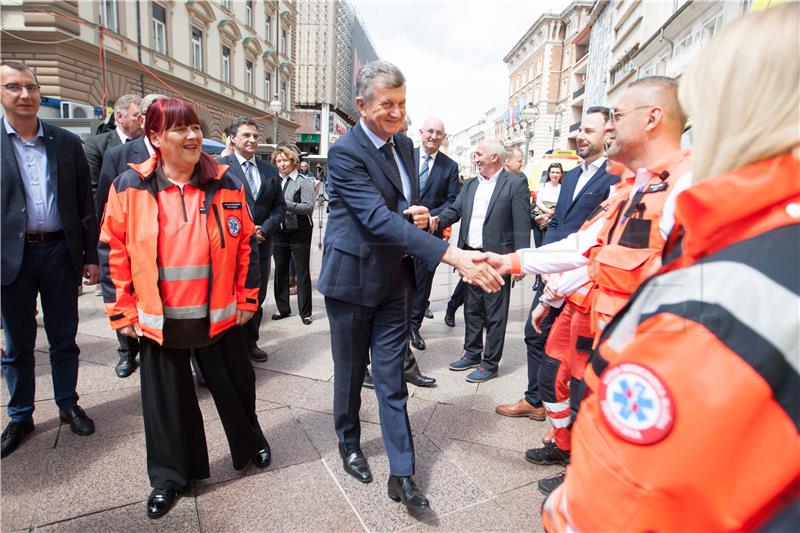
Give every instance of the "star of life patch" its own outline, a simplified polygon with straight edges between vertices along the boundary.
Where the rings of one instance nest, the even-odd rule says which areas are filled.
[[[232,237],[237,237],[241,230],[241,222],[236,216],[232,216],[227,217],[226,222],[227,229],[229,233]]]

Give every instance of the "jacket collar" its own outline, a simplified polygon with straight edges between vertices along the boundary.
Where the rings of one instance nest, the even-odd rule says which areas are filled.
[[[130,163],[127,165],[138,174],[143,181],[152,177],[159,163],[159,159],[158,154],[153,154],[150,158],[139,164]],[[230,165],[217,163],[217,172],[212,178],[219,181],[228,169]]]

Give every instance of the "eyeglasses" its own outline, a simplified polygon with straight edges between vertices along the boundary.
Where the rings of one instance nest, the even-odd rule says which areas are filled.
[[[621,112],[616,110],[612,110],[611,117],[614,122],[618,122],[622,117],[628,114],[633,111],[643,109],[652,108],[655,106],[639,106],[631,109],[627,111]]]
[[[40,86],[37,84],[29,84],[23,85],[16,83],[9,83],[0,85],[3,88],[12,93],[16,94],[21,92],[24,87],[27,91],[32,94],[38,94],[40,90]]]

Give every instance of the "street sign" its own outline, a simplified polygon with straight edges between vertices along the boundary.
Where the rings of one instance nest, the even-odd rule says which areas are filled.
[[[320,134],[302,133],[298,135],[298,142],[303,143],[320,143]]]

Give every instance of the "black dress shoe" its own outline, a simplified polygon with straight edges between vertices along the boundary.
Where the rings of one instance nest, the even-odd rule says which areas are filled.
[[[343,461],[343,467],[346,472],[362,483],[369,483],[373,480],[370,468],[362,452],[359,450],[347,453],[344,447],[340,442],[339,447],[339,451]]]
[[[261,349],[255,346],[248,349],[248,354],[251,360],[255,362],[264,362],[268,360],[268,353]]]
[[[312,320],[310,316],[306,317],[302,317],[302,319],[301,319],[304,325],[310,325],[312,322]]]
[[[445,315],[444,320],[445,324],[450,327],[455,327],[455,312],[451,313],[449,309],[448,309]]]
[[[13,452],[22,442],[27,435],[34,431],[34,423],[31,421],[17,422],[11,421],[2,432],[2,441],[0,457],[5,457]]]
[[[434,318],[434,314],[432,312],[429,307],[426,307],[424,314],[424,317],[428,319],[432,319]]]
[[[80,406],[76,405],[69,409],[59,411],[60,420],[65,423],[69,423],[71,429],[73,433],[84,436],[94,433],[95,429],[94,423],[91,418],[88,417],[83,409]]]
[[[271,462],[271,450],[268,442],[265,447],[254,454],[253,459],[253,463],[256,467],[261,468],[265,468],[269,466]]]
[[[390,475],[388,483],[388,495],[392,500],[401,502],[409,508],[430,508],[429,500],[424,496],[423,492],[419,489],[411,476],[398,476]]]
[[[420,387],[428,388],[436,386],[436,379],[431,377],[425,376],[419,373],[415,375],[406,378],[406,382],[414,385]]]
[[[177,501],[179,496],[178,491],[170,489],[153,489],[147,501],[147,516],[151,519],[156,519],[167,514]]]
[[[362,387],[370,389],[374,389],[375,387],[371,374],[367,371],[365,375]]]
[[[125,378],[129,376],[134,372],[137,367],[136,356],[134,355],[121,355],[119,361],[115,367],[115,371],[116,375],[120,378]]]
[[[411,345],[415,348],[422,351],[426,350],[426,345],[420,334],[418,329],[411,329],[410,338],[411,336]]]
[[[276,313],[272,315],[271,319],[274,320],[281,320],[289,317],[292,316],[291,313],[284,314],[280,313]]]

